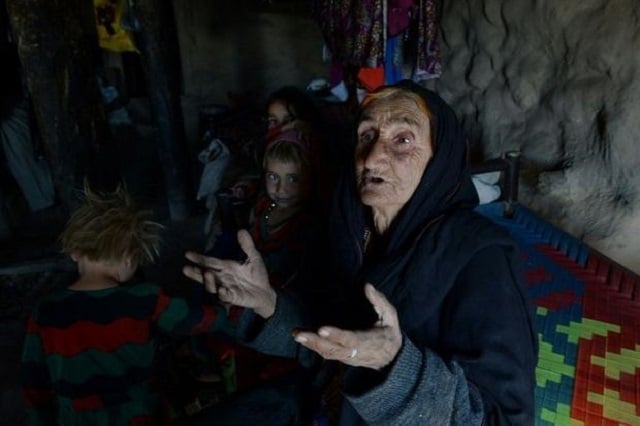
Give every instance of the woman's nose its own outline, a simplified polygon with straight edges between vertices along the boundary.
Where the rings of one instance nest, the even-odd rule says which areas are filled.
[[[373,167],[386,157],[386,150],[383,142],[380,138],[372,142],[365,153],[364,163],[367,168],[371,168]]]

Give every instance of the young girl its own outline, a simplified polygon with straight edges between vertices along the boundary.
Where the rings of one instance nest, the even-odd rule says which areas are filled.
[[[250,232],[256,248],[264,259],[271,284],[278,289],[296,290],[292,286],[303,262],[304,258],[310,250],[309,244],[314,240],[314,227],[310,195],[312,182],[309,164],[307,143],[302,133],[292,129],[280,133],[271,140],[266,147],[263,164],[264,172],[263,187],[251,214]],[[294,361],[277,359],[240,347],[235,347],[238,389],[250,388],[296,366]],[[218,247],[218,252],[222,254],[223,249]],[[235,240],[235,231],[231,237]]]
[[[264,164],[264,156],[267,145],[282,133],[294,129],[304,134],[308,146],[307,151],[311,150],[309,157],[314,159],[314,163],[309,165],[315,169],[322,164],[326,153],[326,138],[327,121],[324,111],[315,99],[307,92],[294,86],[284,86],[269,95],[266,102],[266,125],[264,142],[256,145],[254,155],[257,169],[242,177],[231,188],[234,196],[243,199],[249,199],[254,198],[259,187],[258,178],[262,172],[261,168]]]
[[[275,287],[282,288],[289,284],[300,267],[301,261],[305,251],[303,246],[309,239],[309,229],[312,224],[310,207],[311,173],[309,159],[309,147],[304,135],[294,128],[280,133],[269,142],[266,148],[264,158],[264,190],[258,199],[254,209],[252,226],[250,231],[256,246],[264,258],[271,281]]]
[[[295,128],[277,133],[267,144],[263,160],[264,178],[260,194],[253,209],[250,231],[256,247],[264,259],[271,285],[281,290],[294,293],[302,289],[295,286],[296,276],[301,270],[305,256],[310,256],[311,245],[316,241],[314,233],[316,228],[314,205],[311,196],[313,182],[310,169],[308,143],[303,134]],[[193,421],[192,425],[229,424],[301,424],[300,418],[309,418],[315,399],[310,393],[312,372],[301,367],[296,360],[263,354],[241,345],[232,345],[236,369],[237,393],[205,410]],[[219,348],[221,343],[214,338],[207,338],[207,346]]]
[[[285,86],[268,95],[267,104],[267,141],[280,132],[295,128],[306,133],[317,133],[317,138],[325,130],[326,118],[324,113],[318,103],[309,93],[294,86]]]
[[[66,289],[51,292],[40,301],[28,322],[22,364],[25,396],[30,424],[119,425],[149,425],[159,423],[159,399],[152,385],[152,366],[155,350],[154,328],[175,334],[189,334],[230,329],[223,307],[188,307],[184,300],[168,298],[158,286],[150,283],[123,284],[131,279],[140,264],[152,261],[158,254],[160,224],[150,220],[150,212],[137,209],[128,193],[121,189],[109,194],[97,194],[86,188],[86,201],[71,217],[61,237],[62,249],[78,264],[78,279]]]

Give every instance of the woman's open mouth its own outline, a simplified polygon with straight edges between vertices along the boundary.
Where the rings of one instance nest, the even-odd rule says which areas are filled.
[[[361,182],[360,184],[362,187],[378,185],[379,184],[384,183],[384,179],[380,177],[376,176],[363,176],[360,181]]]

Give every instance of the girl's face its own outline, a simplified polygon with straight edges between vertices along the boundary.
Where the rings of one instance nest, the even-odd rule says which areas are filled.
[[[294,121],[295,118],[288,109],[287,105],[284,101],[280,100],[276,100],[268,106],[267,115],[268,115],[267,119],[268,129],[273,129],[279,127],[286,129],[286,125]]]
[[[267,159],[266,163],[265,178],[266,190],[271,200],[280,208],[286,208],[296,206],[306,199],[309,191],[309,182],[307,174],[303,172],[300,164],[273,159]]]

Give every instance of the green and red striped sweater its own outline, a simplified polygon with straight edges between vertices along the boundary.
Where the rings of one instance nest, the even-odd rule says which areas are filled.
[[[168,297],[156,284],[137,284],[92,291],[60,290],[50,293],[40,301],[28,322],[22,361],[22,373],[29,420],[31,425],[152,425],[158,423],[159,399],[151,384],[152,368],[155,350],[155,328],[171,334],[195,334],[216,331],[232,333],[233,329],[222,306],[190,306],[184,299]]]

